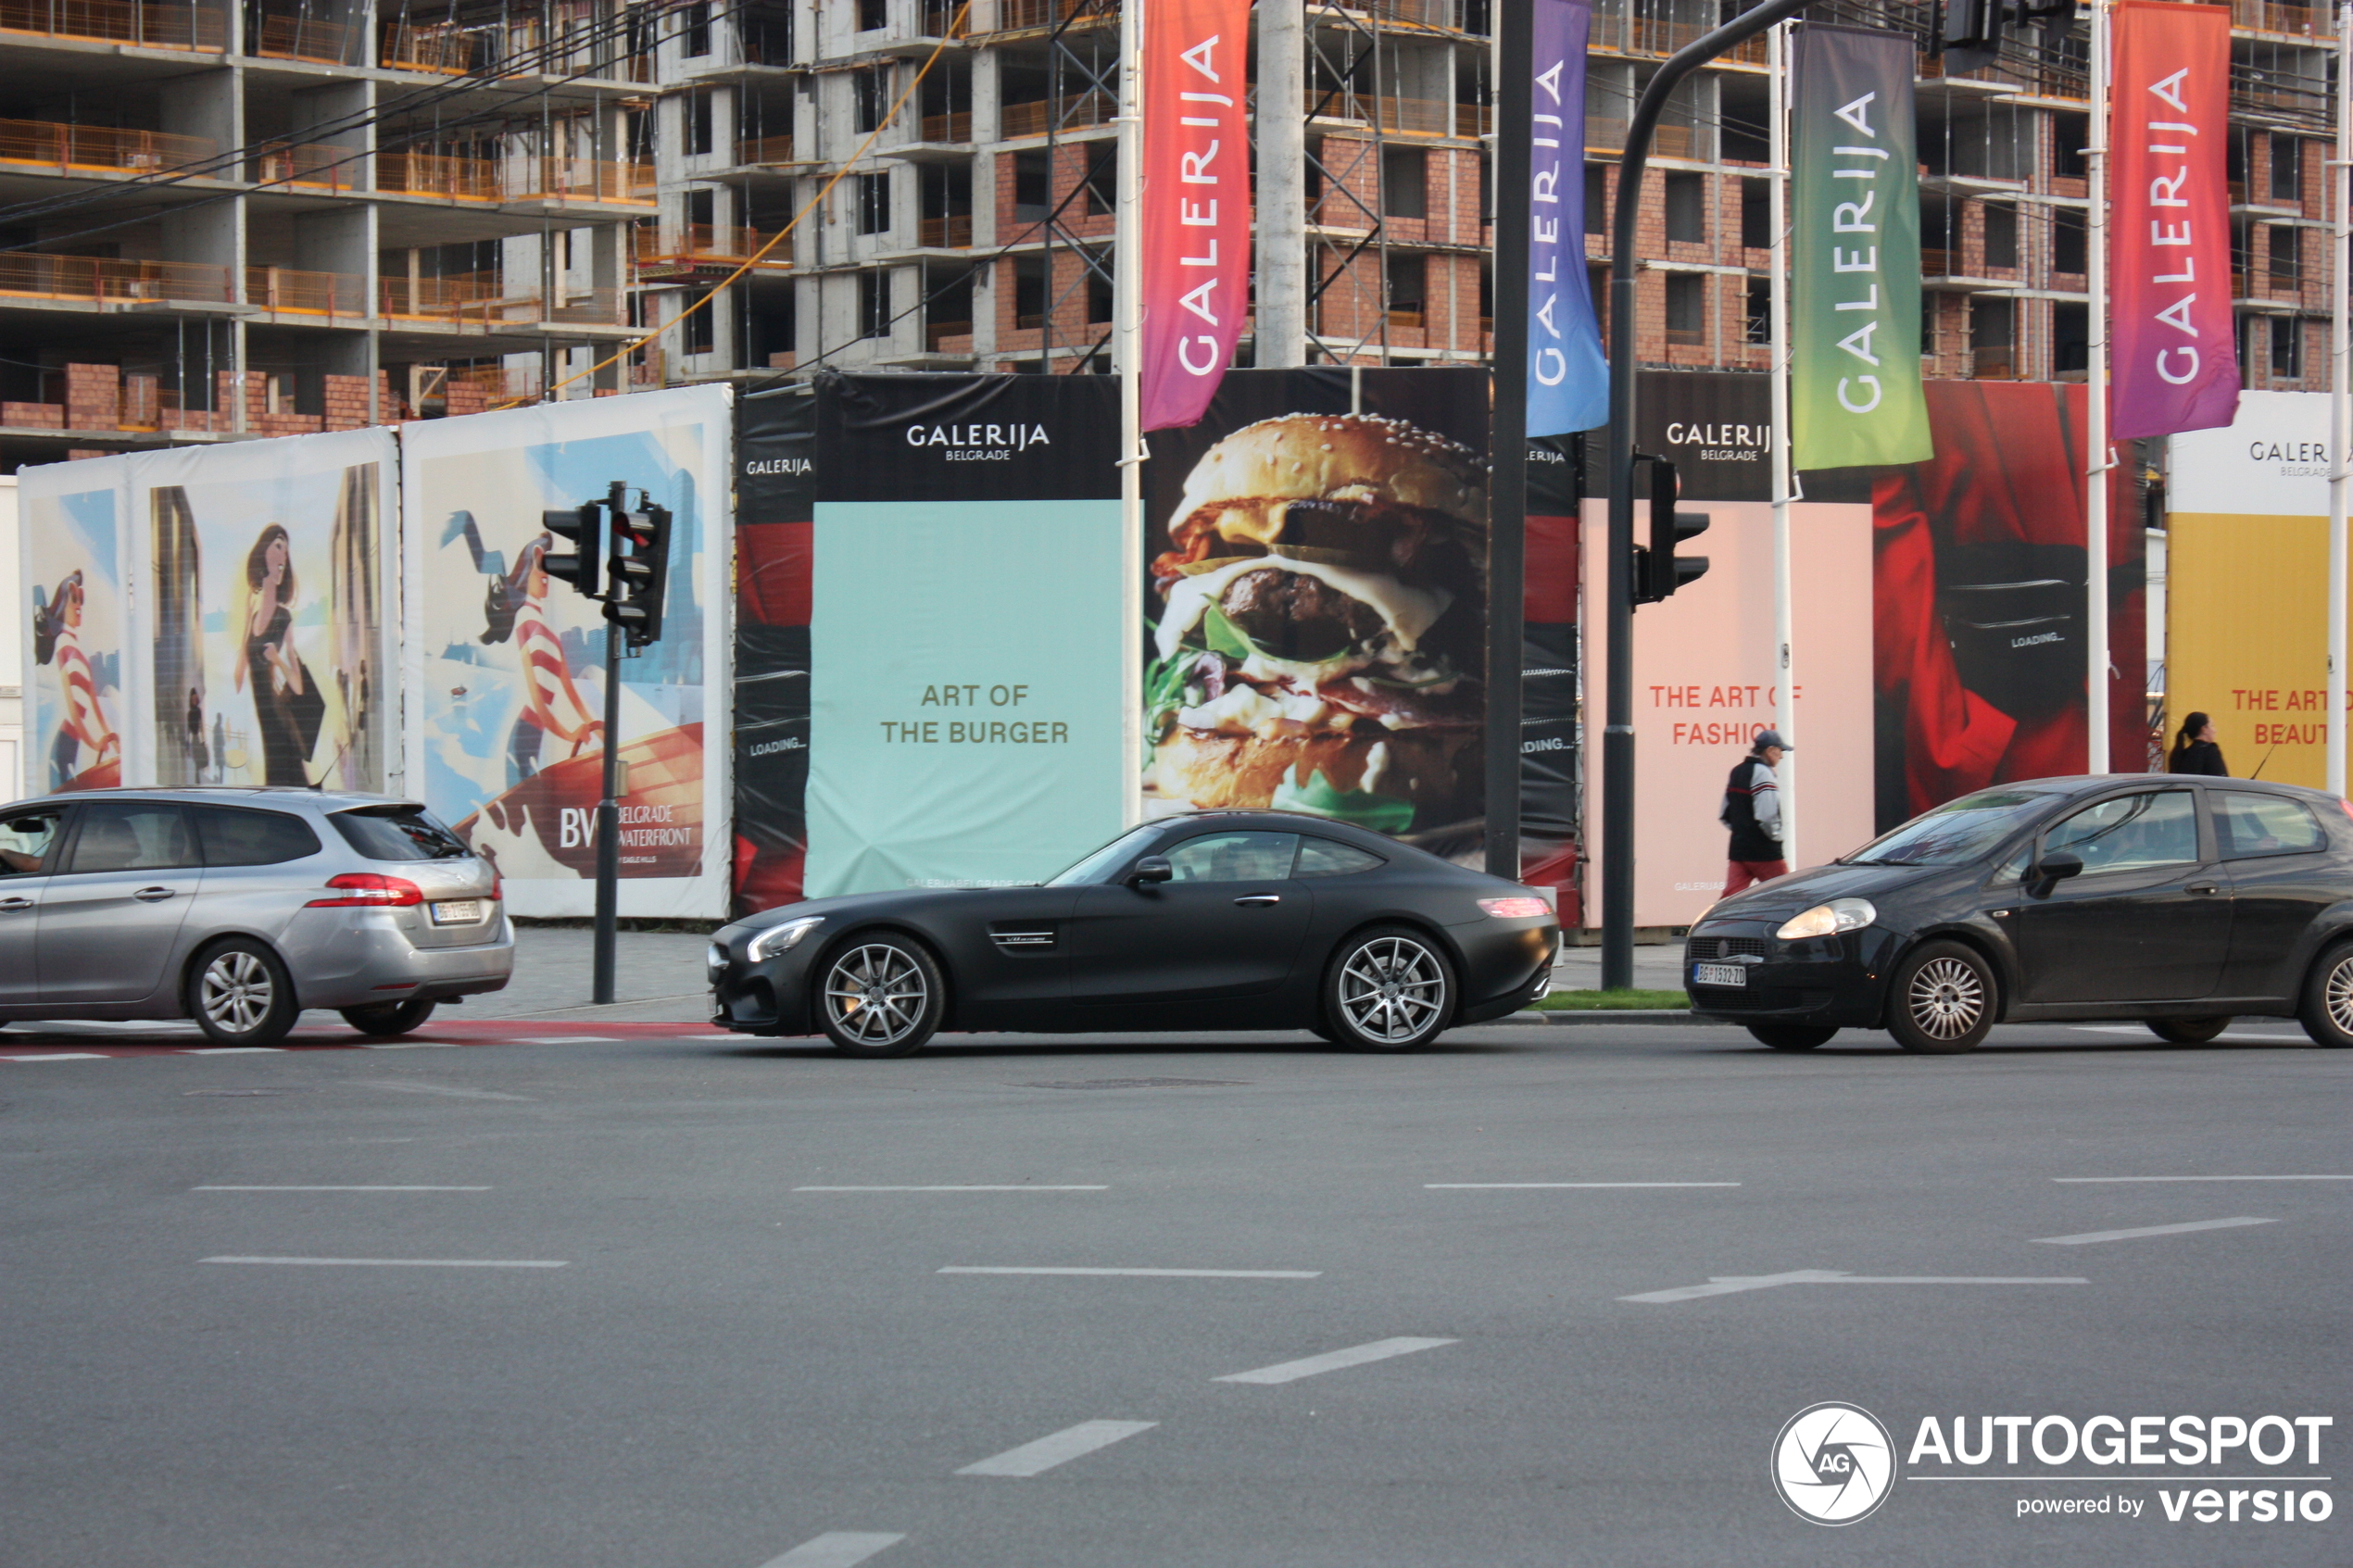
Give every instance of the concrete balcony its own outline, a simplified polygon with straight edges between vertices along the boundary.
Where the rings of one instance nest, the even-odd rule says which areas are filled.
[[[0,32],[28,33],[59,39],[130,45],[145,48],[220,52],[227,48],[230,17],[224,7],[181,3],[177,0],[0,0]]]
[[[107,127],[0,119],[0,166],[68,175],[104,174],[147,175],[205,163],[218,156],[218,144],[208,139]]]

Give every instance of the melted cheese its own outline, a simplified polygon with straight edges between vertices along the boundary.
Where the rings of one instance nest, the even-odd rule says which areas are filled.
[[[1312,693],[1278,688],[1265,692],[1246,684],[1232,686],[1215,699],[1178,710],[1178,722],[1187,729],[1273,735],[1284,721],[1311,729],[1330,717],[1329,708]]]
[[[1327,586],[1372,608],[1381,618],[1399,652],[1412,653],[1419,639],[1453,602],[1446,589],[1411,589],[1390,575],[1366,573],[1316,562],[1273,556],[1237,561],[1211,571],[1181,579],[1169,590],[1166,611],[1157,630],[1158,653],[1164,659],[1173,658],[1185,636],[1196,627],[1234,580],[1251,571],[1275,569],[1317,579]]]

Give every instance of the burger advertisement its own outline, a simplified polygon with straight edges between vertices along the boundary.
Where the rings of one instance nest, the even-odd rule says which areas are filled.
[[[1477,851],[1482,826],[1488,495],[1486,373],[1477,370],[1330,368],[1230,372],[1200,426],[1153,433],[1147,468],[1143,793],[1147,817],[1224,808],[1271,808],[1326,816],[1403,838],[1445,856]]]

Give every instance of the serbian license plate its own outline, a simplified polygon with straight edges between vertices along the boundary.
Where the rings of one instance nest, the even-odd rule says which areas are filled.
[[[1692,981],[1694,985],[1733,987],[1745,987],[1747,981],[1746,965],[1700,963],[1693,966]]]
[[[484,902],[476,899],[436,902],[430,906],[432,923],[438,925],[449,925],[479,922],[484,917]]]

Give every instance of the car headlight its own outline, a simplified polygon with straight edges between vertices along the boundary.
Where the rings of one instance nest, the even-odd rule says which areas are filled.
[[[788,922],[770,928],[754,937],[747,948],[747,959],[752,962],[760,962],[791,949],[812,932],[824,923],[824,917],[812,916]]]
[[[1792,940],[1826,935],[1859,929],[1872,924],[1876,919],[1876,909],[1868,899],[1851,897],[1834,899],[1804,911],[1784,923],[1774,935],[1780,940]]]

